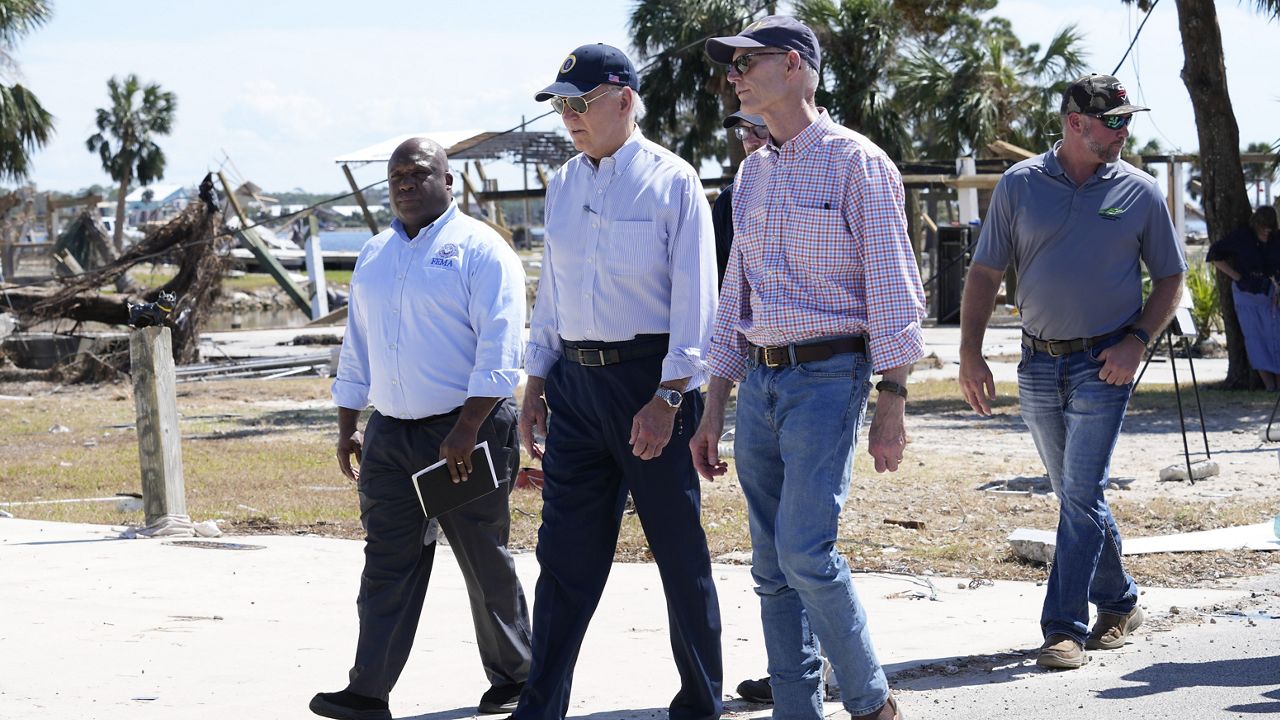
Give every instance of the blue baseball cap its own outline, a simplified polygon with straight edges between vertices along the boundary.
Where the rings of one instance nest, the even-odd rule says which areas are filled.
[[[560,67],[555,82],[545,88],[535,96],[535,101],[542,102],[556,96],[574,96],[581,95],[602,84],[630,87],[638,91],[638,78],[632,63],[620,49],[600,43],[578,47],[565,58]]]
[[[752,125],[763,127],[768,125],[762,116],[743,113],[742,111],[738,111],[726,116],[723,120],[723,127],[727,129],[737,126],[740,121],[744,121]]]
[[[737,48],[764,48],[769,47],[798,52],[801,58],[815,70],[819,70],[821,65],[821,50],[817,39],[811,28],[792,16],[770,15],[750,24],[735,36],[712,38],[705,43],[706,54],[715,62],[726,66],[732,61],[734,52]]]

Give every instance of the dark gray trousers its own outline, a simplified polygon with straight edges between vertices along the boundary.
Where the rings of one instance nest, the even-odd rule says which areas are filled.
[[[413,643],[433,565],[436,543],[423,544],[429,526],[411,482],[411,474],[438,460],[439,446],[456,423],[458,412],[410,422],[373,413],[365,430],[359,485],[362,524],[366,533],[365,560],[357,603],[360,623],[355,663],[350,672],[349,691],[386,700],[405,666]],[[501,485],[497,491],[440,516],[439,523],[457,559],[466,584],[482,664],[491,685],[525,682],[531,658],[529,612],[507,547],[510,527],[508,497],[519,460],[515,404],[508,398],[498,404],[479,430],[477,442],[487,441]]]

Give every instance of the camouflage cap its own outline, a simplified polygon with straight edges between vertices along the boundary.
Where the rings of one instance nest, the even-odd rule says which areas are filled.
[[[1149,108],[1130,104],[1126,90],[1116,77],[1094,73],[1074,81],[1064,92],[1061,107],[1061,113],[1076,113],[1113,116],[1130,114],[1142,111],[1149,111]]]

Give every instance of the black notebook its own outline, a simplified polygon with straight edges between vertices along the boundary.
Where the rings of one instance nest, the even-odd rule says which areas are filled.
[[[443,459],[419,471],[412,476],[412,481],[425,514],[430,518],[436,518],[455,508],[491,493],[499,486],[487,441],[477,445],[471,456],[473,470],[466,481],[454,483]]]

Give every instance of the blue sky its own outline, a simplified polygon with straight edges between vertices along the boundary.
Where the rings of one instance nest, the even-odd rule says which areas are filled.
[[[106,103],[106,79],[131,72],[178,94],[178,116],[173,135],[159,140],[169,159],[165,182],[193,183],[229,155],[241,174],[270,190],[305,189],[315,192],[344,190],[346,182],[331,158],[400,134],[467,129],[502,130],[546,111],[532,95],[552,80],[562,57],[579,44],[605,42],[626,48],[630,0],[507,1],[367,0],[357,3],[322,0],[223,0],[217,4],[171,0],[54,0],[55,18],[16,48],[22,81],[37,93],[58,121],[55,140],[35,155],[32,178],[41,189],[71,190],[109,180],[83,142],[93,131],[94,109]],[[1134,135],[1191,151],[1197,147],[1192,109],[1178,75],[1183,61],[1173,1],[1160,3],[1130,59],[1118,74],[1134,95],[1155,111],[1134,124]],[[1244,142],[1280,138],[1280,84],[1274,81],[1274,40],[1280,28],[1232,2],[1219,3],[1231,94]],[[1082,30],[1096,71],[1111,72],[1141,18],[1118,0],[1002,0],[994,12],[1010,19],[1023,42],[1044,41],[1072,22]],[[384,169],[367,166],[356,175],[363,183],[378,179]],[[548,129],[558,126],[550,117],[534,127]]]

